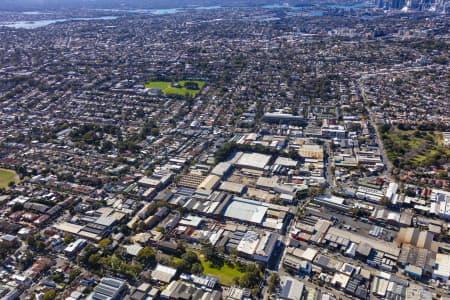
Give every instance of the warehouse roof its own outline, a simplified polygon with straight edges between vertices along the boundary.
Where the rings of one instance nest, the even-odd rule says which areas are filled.
[[[222,177],[230,170],[231,166],[232,165],[228,162],[221,162],[215,166],[211,172],[211,174],[216,175]]]
[[[298,300],[302,299],[303,295],[304,284],[300,281],[294,278],[287,276],[282,276],[280,282],[281,290],[279,296],[283,299]]]
[[[266,256],[266,257],[270,256],[278,241],[278,236],[275,234],[270,232],[266,232],[264,236],[261,238],[257,248],[256,253],[257,254],[261,256]]]
[[[219,189],[221,190],[239,194],[242,194],[246,186],[242,184],[233,182],[225,181],[220,185]]]
[[[238,197],[234,197],[232,201],[229,204],[224,213],[224,216],[249,222],[256,223],[261,223],[268,209],[263,203]]]
[[[433,246],[433,242],[434,234],[429,231],[421,231],[417,228],[409,227],[411,228],[401,228],[397,236],[397,243],[410,244],[420,248],[424,248],[432,251]]]
[[[66,222],[65,222],[58,224],[54,225],[54,229],[55,228],[62,231],[71,233],[76,234],[78,234],[83,228],[83,226],[70,223]]]
[[[129,245],[125,245],[124,247],[126,251],[127,254],[133,256],[137,256],[139,252],[143,249],[143,247],[137,244],[131,244]]]
[[[163,282],[168,283],[170,282],[175,275],[177,271],[176,269],[166,266],[159,264],[158,264],[154,270],[153,270],[151,275],[152,279]]]
[[[137,182],[142,185],[155,187],[159,185],[160,183],[160,181],[156,179],[151,178],[144,176],[146,177],[143,177]]]
[[[242,238],[237,247],[238,251],[246,254],[253,255],[255,252],[257,248],[259,241],[259,234],[253,231],[247,231]]]
[[[318,251],[312,248],[307,248],[300,257],[308,261],[312,262],[317,254],[318,252]]]
[[[287,167],[295,167],[299,164],[298,163],[297,161],[290,158],[284,157],[278,157],[275,162],[274,164],[277,165],[279,165]]]
[[[259,169],[264,169],[265,167],[269,162],[271,158],[271,155],[262,154],[258,153],[244,153],[237,162],[236,164],[242,167],[252,168]]]
[[[437,276],[441,278],[446,278],[447,280],[450,276],[450,255],[438,253],[436,256],[435,267],[434,271],[433,276]]]
[[[216,175],[208,175],[200,184],[198,187],[198,189],[200,189],[210,191],[214,189],[216,187],[220,180],[220,177]]]
[[[372,248],[376,250],[381,251],[385,253],[388,253],[393,256],[398,257],[400,253],[400,249],[395,244],[387,242],[380,240],[373,239],[356,233],[336,228],[337,227],[332,227],[328,230],[328,234],[333,234],[347,239],[355,243],[359,244],[359,247],[363,244],[368,244]]]
[[[95,288],[93,293],[92,293],[88,299],[103,299],[105,300],[116,299],[124,288],[126,284],[125,281],[110,277],[104,277],[101,281],[99,285]]]
[[[109,227],[110,226],[112,226],[116,221],[116,219],[112,217],[108,216],[109,217],[101,216],[94,222],[97,224],[98,224]]]

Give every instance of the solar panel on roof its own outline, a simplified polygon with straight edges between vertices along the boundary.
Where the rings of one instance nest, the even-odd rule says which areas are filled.
[[[113,297],[115,294],[116,290],[109,288],[108,287],[101,284],[100,285],[96,287],[95,291],[96,293],[105,295],[109,297]]]
[[[95,293],[94,292],[93,299],[94,300],[108,300],[110,297],[103,295]]]
[[[110,278],[104,278],[102,281],[102,283],[116,288],[120,288],[123,283],[123,282]]]

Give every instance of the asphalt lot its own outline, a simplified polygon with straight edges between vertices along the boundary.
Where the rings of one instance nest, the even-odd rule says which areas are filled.
[[[307,208],[305,212],[307,214],[311,214],[317,216],[321,218],[330,220],[334,217],[337,217],[339,220],[335,226],[338,226],[345,230],[349,225],[349,231],[354,232],[366,237],[374,237],[369,234],[370,230],[374,227],[374,224],[365,223],[360,221],[360,220],[350,216],[342,214],[341,212],[326,208],[327,207],[321,207],[319,208]],[[396,237],[397,233],[396,231],[385,228],[386,233],[394,238]]]

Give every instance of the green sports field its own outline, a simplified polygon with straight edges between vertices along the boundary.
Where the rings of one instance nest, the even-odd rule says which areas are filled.
[[[0,169],[0,188],[8,188],[8,184],[13,181],[16,182],[18,182],[18,177],[15,171],[11,170],[4,169]]]
[[[172,95],[179,95],[184,96],[188,94],[193,97],[194,97],[198,94],[205,84],[205,82],[203,81],[195,80],[189,81],[191,80],[184,80],[176,82],[182,87],[173,87],[171,82],[161,81],[153,81],[146,84],[145,83],[145,88],[157,88],[161,90],[163,94],[167,96]],[[198,90],[189,89],[184,86],[188,82],[193,82],[197,84],[199,88]]]

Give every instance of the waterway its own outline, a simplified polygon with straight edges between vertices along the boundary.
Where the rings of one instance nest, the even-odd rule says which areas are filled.
[[[359,9],[367,6],[363,3],[359,3],[351,5],[339,5],[331,3],[326,3],[322,4],[316,4],[296,6],[274,4],[262,6],[263,8],[272,9],[288,9],[301,11],[305,11],[310,16],[322,16],[327,9],[344,9],[342,10]],[[33,29],[46,26],[57,23],[76,21],[107,20],[113,20],[119,18],[119,16],[103,16],[101,17],[71,18],[54,19],[30,21],[22,21],[0,22],[0,27],[3,26],[19,29],[19,28],[28,29]],[[220,6],[192,6],[194,7],[163,9],[140,9],[132,10],[110,9],[100,9],[96,11],[110,12],[112,14],[124,13],[122,14],[142,14],[161,15],[172,14],[189,11],[190,10],[207,10],[220,9],[225,8]],[[43,12],[34,12],[22,12],[26,15],[43,15],[47,13]],[[269,19],[265,19],[262,21],[271,21],[278,20],[278,18],[274,17]]]
[[[264,8],[273,9],[288,9],[300,11],[305,11],[307,15],[312,16],[323,16],[327,9],[340,9],[344,10],[361,9],[368,7],[365,3],[359,3],[348,5],[342,5],[331,3],[324,3],[320,4],[306,4],[293,6],[289,5],[282,5],[278,4],[268,5],[263,6]]]
[[[53,24],[58,23],[73,21],[79,21],[102,20],[113,20],[119,18],[116,16],[105,16],[103,17],[81,18],[77,18],[55,19],[44,20],[30,21],[24,21],[4,22],[0,22],[0,27],[2,26],[14,28],[19,29],[19,28],[26,29],[33,29],[46,26]]]

